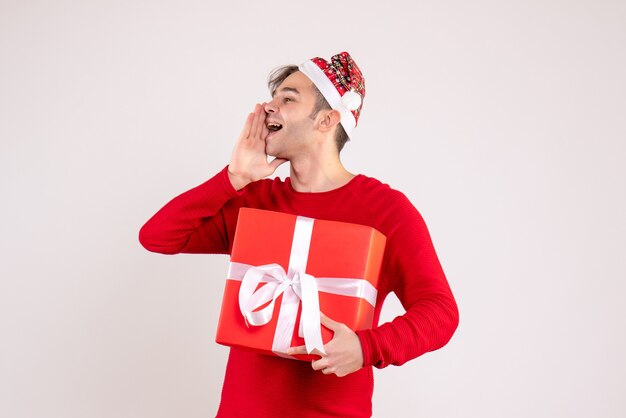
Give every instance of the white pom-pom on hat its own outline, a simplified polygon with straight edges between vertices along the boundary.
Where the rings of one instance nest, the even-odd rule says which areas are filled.
[[[365,87],[362,73],[350,55],[345,51],[331,57],[330,61],[317,57],[311,59],[298,66],[299,70],[312,81],[332,108],[340,112],[341,116],[340,122],[348,136],[352,138],[353,132],[357,125],[365,93]]]
[[[357,110],[361,106],[362,100],[361,95],[355,91],[351,90],[346,92],[345,92],[341,99],[342,104],[348,109],[352,111]]]

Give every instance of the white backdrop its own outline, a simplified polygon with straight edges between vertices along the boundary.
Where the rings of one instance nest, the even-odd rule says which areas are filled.
[[[461,311],[460,327],[448,346],[403,365],[375,371],[374,417],[625,417],[626,337],[624,293],[626,289],[626,168],[626,3],[619,1],[438,1],[244,2],[112,0],[0,1],[0,255],[0,415],[13,418],[208,417],[216,413],[228,349],[213,343],[228,258],[221,256],[195,255],[163,256],[146,252],[136,240],[140,226],[169,199],[209,178],[228,163],[233,144],[253,103],[267,99],[266,76],[274,67],[349,50],[365,74],[368,91],[356,138],[345,147],[341,157],[349,171],[371,175],[404,192],[424,216]],[[403,312],[396,300],[385,304],[384,321]]]

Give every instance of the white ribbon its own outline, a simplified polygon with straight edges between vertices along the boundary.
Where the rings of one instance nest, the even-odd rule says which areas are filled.
[[[318,287],[315,278],[309,274],[296,272],[290,279],[282,267],[277,264],[271,264],[256,267],[250,265],[243,276],[239,296],[239,304],[241,312],[249,325],[260,326],[269,323],[272,318],[276,299],[283,293],[278,322],[272,349],[276,352],[285,352],[290,345],[299,304],[301,300],[303,305],[301,317],[299,335],[304,337],[307,351],[309,354],[316,348],[324,354],[320,325],[320,314],[318,296]],[[270,301],[267,306],[260,310],[255,309]],[[255,291],[260,282],[266,282],[266,284]]]
[[[287,273],[279,264],[271,264],[256,266],[241,263],[231,262],[229,268],[228,279],[242,281],[239,293],[239,304],[241,312],[249,325],[259,326],[267,324],[272,318],[276,299],[282,294],[283,295],[271,350],[278,355],[288,357],[285,353],[291,344],[299,304],[302,300],[302,308],[299,331],[299,336],[304,338],[306,349],[309,354],[315,349],[325,354],[320,325],[319,291],[347,296],[363,298],[374,307],[378,290],[366,280],[349,278],[317,278],[305,273],[314,219],[298,216],[296,223]],[[267,306],[260,310],[255,310],[269,302]],[[265,284],[257,289],[260,283]]]

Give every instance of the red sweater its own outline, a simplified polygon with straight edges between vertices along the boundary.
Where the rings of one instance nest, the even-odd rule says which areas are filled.
[[[357,332],[363,349],[364,367],[356,372],[341,378],[313,370],[308,362],[273,357],[231,347],[217,417],[370,417],[372,413],[373,375],[372,366],[382,368],[391,364],[400,365],[427,352],[440,348],[449,341],[458,324],[458,310],[434,248],[426,225],[420,214],[404,195],[375,179],[359,174],[347,184],[331,191],[316,193],[296,192],[288,179],[265,179],[250,184],[238,192],[232,187],[226,168],[204,183],[174,198],[155,214],[140,230],[139,237],[141,244],[150,251],[166,254],[187,253],[209,253],[230,254],[239,207],[251,207],[300,215],[314,218],[369,225],[384,234],[387,240],[380,277],[373,329]],[[390,322],[377,326],[384,298],[391,292],[395,292],[407,312]]]

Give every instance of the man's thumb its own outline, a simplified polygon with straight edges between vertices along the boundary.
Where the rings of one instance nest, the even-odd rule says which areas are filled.
[[[270,166],[275,170],[281,165],[286,162],[288,161],[288,160],[280,158],[275,158],[270,162]]]
[[[322,313],[321,314],[321,321],[320,319],[321,324],[325,326],[327,328],[333,331],[337,331],[341,326],[342,324],[338,322],[333,320],[327,316]]]

